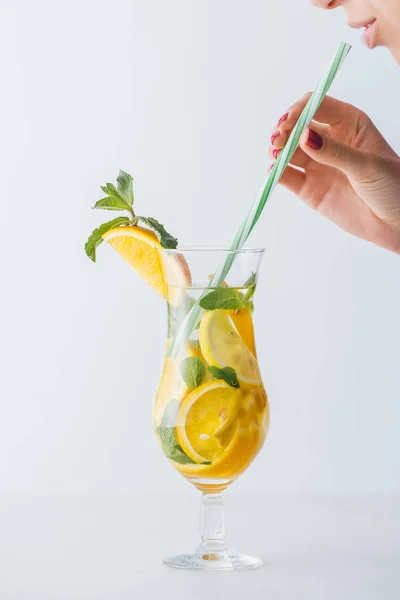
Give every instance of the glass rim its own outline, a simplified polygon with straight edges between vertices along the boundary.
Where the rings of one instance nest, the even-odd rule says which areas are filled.
[[[241,254],[263,254],[265,251],[265,247],[245,247],[240,249],[234,250],[230,248],[215,246],[184,246],[174,249],[159,247],[156,248],[158,252],[175,254],[186,253],[208,253]]]

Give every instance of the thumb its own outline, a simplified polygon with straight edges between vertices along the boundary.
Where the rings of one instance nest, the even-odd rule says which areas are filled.
[[[318,163],[337,168],[342,171],[347,175],[356,178],[364,172],[367,163],[365,154],[362,152],[345,145],[330,136],[315,129],[306,128],[300,139],[300,147],[305,153]]]

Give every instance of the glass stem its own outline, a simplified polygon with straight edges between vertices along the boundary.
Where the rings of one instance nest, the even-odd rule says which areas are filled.
[[[200,518],[200,523],[201,543],[199,549],[200,553],[205,560],[218,560],[224,557],[227,551],[224,541],[225,536],[224,517],[224,505],[222,496],[218,493],[202,493],[202,500]]]

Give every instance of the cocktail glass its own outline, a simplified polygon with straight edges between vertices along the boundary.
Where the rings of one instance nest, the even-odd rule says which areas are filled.
[[[194,553],[175,556],[165,559],[166,564],[175,568],[230,571],[255,568],[263,564],[260,559],[249,555],[229,552],[225,545],[224,514],[222,492],[248,468],[263,446],[269,426],[269,406],[258,363],[254,335],[254,296],[263,249],[244,249],[234,252],[222,249],[200,248],[174,250],[157,249],[164,274],[166,287],[168,330],[165,361],[154,405],[154,428],[163,451],[174,467],[202,493],[201,527],[201,543]],[[223,285],[213,288],[208,286],[215,269],[229,258],[234,260]],[[198,321],[188,337],[179,335],[194,304],[199,301],[202,307]]]

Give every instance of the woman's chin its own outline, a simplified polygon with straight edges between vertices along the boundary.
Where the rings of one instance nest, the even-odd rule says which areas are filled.
[[[397,63],[400,65],[400,45],[399,43],[396,47],[390,48],[391,51]]]

